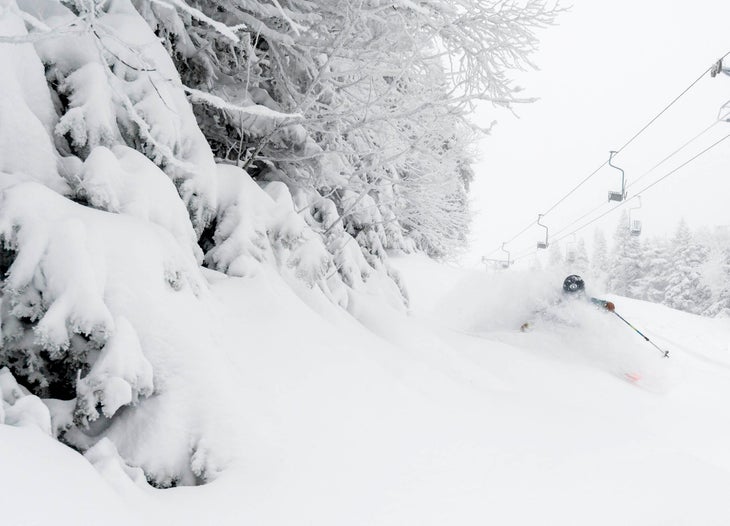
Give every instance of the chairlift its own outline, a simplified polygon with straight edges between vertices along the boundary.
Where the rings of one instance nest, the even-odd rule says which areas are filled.
[[[548,240],[549,231],[547,226],[542,224],[540,221],[544,214],[540,214],[538,215],[537,224],[542,227],[545,228],[545,240],[544,242],[540,241],[537,242],[537,249],[547,249],[549,245]]]
[[[642,229],[642,222],[637,219],[632,219],[632,211],[640,209],[642,207],[641,196],[636,196],[639,202],[638,206],[632,207],[629,210],[629,228],[631,236],[640,236]]]
[[[730,65],[723,64],[723,59],[721,58],[715,63],[713,65],[710,70],[710,74],[714,79],[718,74],[723,73],[730,76]]]
[[[481,261],[485,266],[485,270],[490,271],[498,271],[501,269],[505,269],[509,266],[506,261],[499,259],[488,258],[484,255],[481,259]],[[510,260],[510,264],[512,263]]]
[[[608,201],[616,201],[621,202],[626,198],[625,177],[624,170],[619,167],[615,166],[611,161],[613,157],[617,152],[615,151],[610,151],[610,155],[608,163],[611,167],[618,169],[621,173],[621,192],[609,191],[608,194]]]
[[[716,77],[722,70],[722,58],[715,62],[711,68],[710,73],[711,77]]]
[[[502,262],[502,267],[506,269],[507,267],[508,269],[512,262],[511,259],[510,252],[504,248],[506,242],[503,242],[502,245],[501,250],[506,253],[507,258],[505,259],[507,260]]]
[[[718,116],[717,118],[719,121],[730,122],[730,101],[726,101],[721,107],[718,112]]]

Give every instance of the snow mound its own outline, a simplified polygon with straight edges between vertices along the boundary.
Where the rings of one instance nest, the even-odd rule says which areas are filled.
[[[51,435],[51,420],[49,410],[37,396],[31,394],[25,389],[18,385],[8,367],[3,367],[0,371],[0,424],[36,428],[46,435]]]

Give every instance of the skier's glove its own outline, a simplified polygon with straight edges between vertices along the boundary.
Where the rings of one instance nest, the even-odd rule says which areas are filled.
[[[615,310],[615,306],[613,302],[607,301],[609,302],[606,302],[605,308],[609,311],[613,312]]]

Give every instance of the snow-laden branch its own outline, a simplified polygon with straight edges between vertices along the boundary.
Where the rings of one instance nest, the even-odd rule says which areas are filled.
[[[53,38],[58,38],[70,34],[83,32],[85,30],[77,26],[76,22],[67,25],[52,29],[31,16],[21,12],[21,15],[27,15],[28,19],[24,16],[23,19],[31,25],[41,30],[23,35],[14,35],[10,36],[4,35],[0,35],[0,44],[30,44]],[[40,25],[36,26],[34,23],[29,21],[29,19],[35,19]]]
[[[239,114],[246,115],[260,116],[284,120],[303,119],[302,113],[284,113],[273,110],[265,106],[257,104],[246,106],[235,105],[215,95],[185,86],[181,87],[190,97],[192,101],[206,104],[219,109]]]
[[[149,0],[153,3],[172,9],[176,7],[184,11],[189,14],[194,18],[210,26],[223,35],[236,43],[240,42],[239,38],[235,33],[234,29],[205,15],[202,11],[188,5],[183,0]]]
[[[48,32],[52,30],[50,27],[36,17],[25,11],[16,8],[12,10],[15,10],[22,20],[32,27],[39,31]]]

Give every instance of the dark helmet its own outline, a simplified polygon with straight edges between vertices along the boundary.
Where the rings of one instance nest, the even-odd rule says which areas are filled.
[[[571,275],[566,277],[563,283],[563,291],[566,293],[572,294],[581,292],[585,290],[585,285],[583,280],[580,276],[576,275]]]

